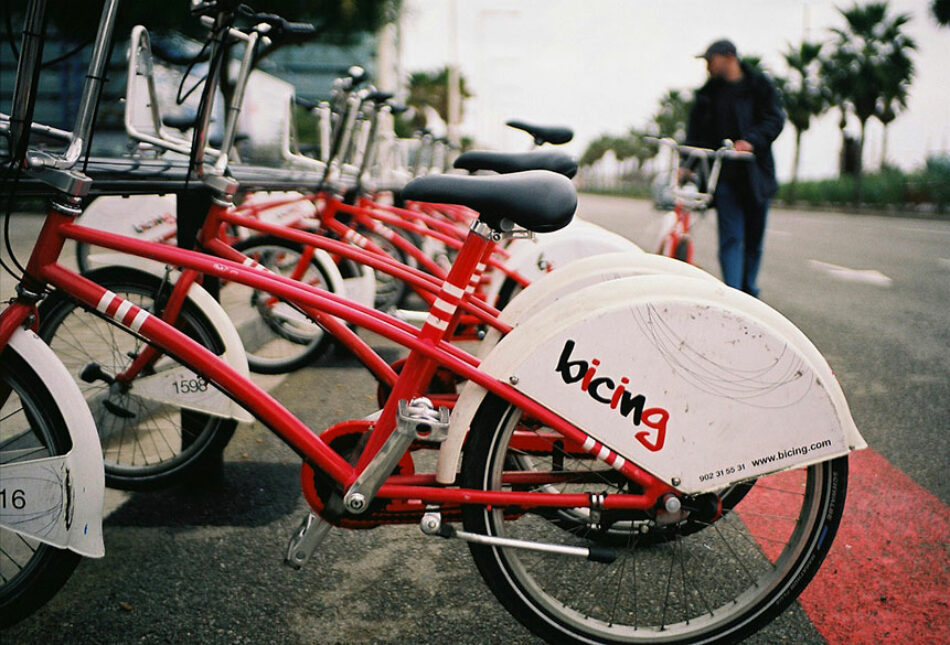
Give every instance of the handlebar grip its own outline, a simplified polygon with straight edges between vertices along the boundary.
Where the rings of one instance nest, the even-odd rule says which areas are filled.
[[[313,24],[301,22],[286,22],[282,29],[285,33],[297,35],[310,35],[316,33],[316,28]]]
[[[727,159],[748,160],[753,159],[755,156],[754,152],[732,150],[728,150],[721,153],[723,157]]]
[[[295,104],[307,110],[313,110],[319,107],[319,101],[315,101],[297,96],[294,97]]]
[[[302,42],[306,40],[312,35],[316,33],[316,28],[311,23],[295,22],[291,22],[276,14],[270,13],[262,12],[253,14],[252,19],[259,23],[264,23],[270,26],[272,30],[266,34],[273,41],[280,41],[285,43]]]

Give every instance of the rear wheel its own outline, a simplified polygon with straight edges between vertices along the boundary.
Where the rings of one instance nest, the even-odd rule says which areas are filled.
[[[0,355],[0,470],[6,465],[67,454],[71,445],[69,433],[53,395],[28,363],[8,346]],[[15,507],[18,503],[15,490],[4,490],[4,506],[0,506],[0,627],[7,627],[25,618],[49,600],[68,579],[81,558],[75,552],[54,547],[6,528],[11,522],[4,521],[5,504]]]
[[[137,393],[134,379],[128,389],[110,384],[109,379],[124,371],[147,345],[145,341],[58,291],[41,305],[39,335],[47,342],[76,380],[93,413],[103,450],[106,484],[111,487],[131,490],[168,486],[219,464],[222,452],[236,429],[235,420],[159,402],[155,397]],[[171,287],[157,276],[125,267],[103,267],[83,275],[150,313],[160,313]],[[187,335],[216,354],[222,354],[224,347],[213,325],[198,308],[186,299],[176,326]],[[163,356],[144,376],[179,368],[179,364]],[[190,372],[188,387],[212,387]]]
[[[689,520],[664,525],[661,534],[653,530],[656,515],[631,513],[614,523],[608,540],[588,524],[575,521],[569,525],[551,520],[550,512],[505,512],[506,508],[466,506],[463,513],[465,529],[474,533],[560,545],[581,546],[608,543],[617,558],[611,563],[595,562],[574,556],[474,544],[469,546],[482,576],[502,604],[530,630],[553,643],[735,643],[768,623],[794,600],[816,572],[831,543],[843,510],[847,476],[847,457],[798,470],[762,477],[722,517],[700,530]],[[514,430],[524,431],[518,411],[499,399],[487,399],[474,421],[462,468],[463,486],[486,490],[511,490],[502,473],[527,456],[515,446],[532,443],[512,440]],[[587,456],[530,454],[534,469],[566,473],[566,480],[538,488],[546,492],[615,494],[637,490],[608,466]],[[576,519],[587,513],[587,509],[566,509]]]

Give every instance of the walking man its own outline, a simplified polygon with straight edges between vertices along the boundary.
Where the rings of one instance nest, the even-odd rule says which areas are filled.
[[[769,202],[778,190],[771,145],[783,128],[785,117],[777,90],[769,78],[739,60],[735,45],[730,40],[720,40],[712,43],[700,57],[706,60],[709,81],[696,92],[694,105],[688,123],[687,144],[716,149],[727,139],[734,141],[736,150],[755,153],[755,161],[737,160],[724,160],[714,199],[717,215],[719,238],[719,257],[724,283],[758,297],[757,276],[761,262],[765,229]]]

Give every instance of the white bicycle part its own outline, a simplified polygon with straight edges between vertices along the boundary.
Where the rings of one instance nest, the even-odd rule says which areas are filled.
[[[507,249],[511,256],[505,261],[505,266],[515,271],[532,283],[555,269],[578,259],[598,254],[622,251],[635,252],[643,252],[638,246],[629,240],[591,223],[575,218],[569,225],[555,232],[542,234],[532,239],[517,239]],[[492,304],[496,301],[507,278],[503,273],[497,271],[492,274],[490,282],[486,290],[486,301]]]
[[[0,506],[0,527],[60,548],[65,548],[87,557],[102,557],[104,553],[102,530],[102,516],[104,493],[104,471],[100,444],[95,424],[85,400],[73,379],[50,348],[31,331],[20,328],[13,333],[8,345],[35,370],[49,390],[56,393],[55,402],[71,436],[72,447],[65,455],[6,463],[0,471],[0,489],[23,491],[23,505],[10,503]]]
[[[245,423],[254,422],[254,416],[215,387],[185,393],[174,387],[174,384],[198,378],[193,371],[167,357],[163,357],[155,364],[155,374],[135,379],[135,394],[158,403],[167,403],[178,407],[232,419]],[[189,289],[187,297],[211,322],[219,336],[224,348],[220,358],[246,378],[250,375],[246,353],[237,329],[225,310],[200,284],[193,283]],[[123,256],[123,266],[149,273],[164,280],[167,268],[159,262],[132,256]],[[169,282],[173,285],[181,274],[176,271],[168,273]]]
[[[669,258],[641,252],[621,251],[596,255],[576,260],[543,276],[516,295],[502,311],[499,317],[500,321],[512,327],[517,326],[523,320],[542,310],[560,298],[591,285],[626,277],[659,274],[698,278],[719,283],[718,279],[700,268]],[[479,356],[484,357],[500,341],[501,333],[493,328],[488,330],[479,348]]]
[[[594,285],[562,299],[522,323],[500,341],[481,364],[481,370],[507,383],[586,431],[603,446],[603,458],[613,452],[612,466],[630,460],[688,495],[717,490],[762,475],[826,461],[867,446],[854,423],[843,394],[828,364],[807,337],[783,316],[755,298],[711,281],[671,276],[637,276]],[[448,439],[441,447],[437,477],[441,483],[454,480],[461,441],[486,391],[472,382],[466,385],[452,414]]]

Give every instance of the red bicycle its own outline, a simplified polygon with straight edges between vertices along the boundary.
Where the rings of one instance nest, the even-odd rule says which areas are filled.
[[[692,264],[694,257],[694,243],[691,236],[695,216],[702,218],[712,202],[723,159],[746,160],[755,159],[752,153],[735,151],[731,141],[727,141],[717,150],[682,145],[669,138],[658,139],[648,138],[669,150],[667,177],[663,185],[673,203],[673,210],[665,214],[660,232],[657,253]]]
[[[301,456],[303,492],[312,509],[288,546],[287,562],[299,567],[331,526],[359,529],[394,523],[418,523],[424,535],[467,540],[480,571],[500,602],[529,629],[551,642],[734,642],[766,623],[786,607],[815,573],[841,519],[849,450],[863,446],[831,371],[800,331],[762,303],[701,280],[650,276],[606,281],[566,297],[519,323],[481,362],[447,342],[463,312],[478,309],[470,298],[478,271],[496,242],[517,231],[554,231],[570,222],[577,199],[569,179],[543,170],[488,177],[434,176],[413,180],[402,192],[411,201],[460,204],[479,212],[421,329],[322,290],[230,260],[86,228],[74,223],[89,178],[63,167],[69,159],[28,151],[21,142],[30,129],[30,84],[19,85],[11,119],[13,163],[56,187],[47,217],[12,303],[0,315],[0,372],[5,420],[0,435],[0,526],[17,547],[0,591],[4,622],[21,619],[56,590],[80,554],[101,556],[101,463],[96,428],[71,375],[30,330],[48,286],[63,291],[97,317],[147,342],[114,373],[100,365],[87,375],[119,392],[168,355],[192,369],[195,382],[175,380],[168,386],[184,399],[216,389],[246,408]],[[269,292],[322,320],[340,320],[371,330],[410,350],[381,411],[362,419],[343,421],[317,434],[221,357],[170,324],[179,303],[172,301],[156,314],[63,267],[57,260],[67,239],[182,267],[182,280],[201,273]],[[438,369],[449,370],[467,383],[451,413],[426,398]],[[108,42],[110,20],[103,20],[85,96],[94,97]],[[217,174],[201,174],[216,194],[212,213],[225,212],[235,185]],[[34,64],[43,13],[37,10],[27,27],[22,60]],[[425,450],[439,451],[437,469],[424,471],[414,456]],[[81,110],[75,140],[85,139],[91,111]],[[234,15],[214,6],[219,34]],[[709,431],[728,430],[729,441],[710,441]]]

